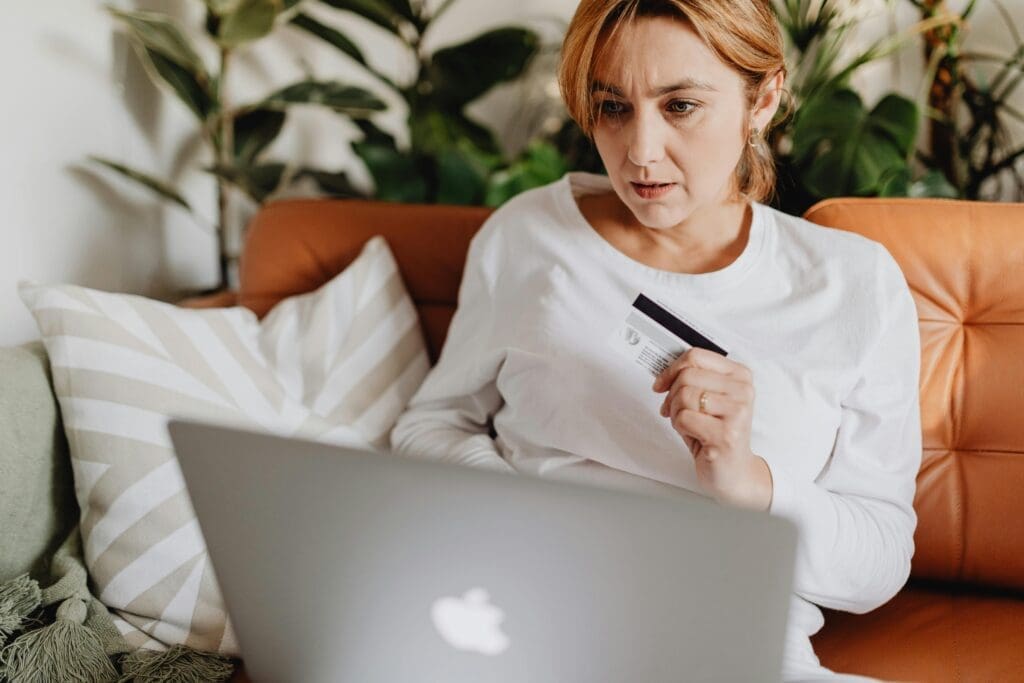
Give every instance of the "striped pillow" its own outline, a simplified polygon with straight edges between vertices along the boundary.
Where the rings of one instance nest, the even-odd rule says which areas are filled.
[[[429,361],[416,313],[385,239],[375,235],[347,269],[316,291],[281,301],[261,322],[246,308],[190,310],[132,295],[108,293],[70,285],[19,284],[19,293],[38,323],[52,366],[54,385],[70,447],[87,566],[99,598],[111,608],[130,646],[160,649],[176,644],[237,656],[238,649],[166,429],[168,416],[194,418],[361,447],[387,448],[390,429],[428,371]]]

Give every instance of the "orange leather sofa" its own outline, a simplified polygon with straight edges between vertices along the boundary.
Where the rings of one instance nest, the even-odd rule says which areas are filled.
[[[860,233],[885,245],[900,264],[916,299],[922,340],[921,403],[924,452],[915,501],[918,518],[911,580],[894,599],[864,616],[825,610],[826,625],[812,640],[823,664],[834,670],[899,681],[970,682],[1024,681],[1024,226],[1024,206],[931,200],[837,199],[818,204],[806,216],[813,222]],[[394,253],[408,289],[418,307],[432,362],[436,361],[457,302],[457,293],[469,240],[491,211],[483,208],[402,205],[354,200],[287,200],[263,206],[249,226],[241,262],[240,291],[191,305],[244,305],[261,316],[283,298],[315,289],[348,266],[371,235],[383,234]]]

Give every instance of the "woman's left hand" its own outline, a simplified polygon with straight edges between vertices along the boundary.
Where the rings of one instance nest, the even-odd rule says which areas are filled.
[[[760,510],[768,510],[772,494],[771,476],[766,462],[751,451],[751,428],[755,395],[752,373],[749,368],[712,351],[694,347],[682,354],[657,377],[652,390],[659,393],[669,390],[661,408],[661,415],[668,418],[693,455],[699,482],[717,501]],[[704,412],[700,411],[700,396],[706,391]]]

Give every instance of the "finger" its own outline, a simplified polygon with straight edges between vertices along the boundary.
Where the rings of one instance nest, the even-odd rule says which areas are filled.
[[[653,390],[660,392],[671,386],[671,382],[683,368],[689,365],[694,365],[689,360],[688,354],[693,350],[691,348],[676,358],[663,370],[658,374],[654,381]]]
[[[730,399],[727,395],[698,388],[686,386],[677,394],[673,401],[666,406],[665,416],[674,415],[678,412],[685,409],[692,410],[724,420],[730,419],[739,412],[742,405]],[[700,395],[706,392],[704,411],[700,409]]]
[[[678,403],[674,410],[690,409],[716,417],[725,418],[732,414],[735,405],[726,395],[697,387],[685,386],[678,394]],[[704,411],[700,406],[700,396],[706,393]]]
[[[712,370],[708,370],[689,365],[680,369],[678,373],[673,380],[668,393],[663,401],[660,412],[663,416],[667,416],[667,410],[675,395],[685,387],[694,387],[711,392],[723,394],[736,401],[741,401],[748,393],[745,382]]]
[[[711,350],[695,347],[690,349],[683,355],[687,356],[687,363],[703,368],[716,371],[722,374],[742,377],[751,373],[748,367]]]
[[[674,414],[672,421],[673,428],[683,437],[693,437],[705,445],[716,444],[715,435],[717,428],[718,418],[689,409],[685,408]]]

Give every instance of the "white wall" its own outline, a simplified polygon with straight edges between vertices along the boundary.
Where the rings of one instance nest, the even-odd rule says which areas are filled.
[[[99,3],[73,3],[45,0],[32,3],[9,3],[0,26],[0,67],[3,71],[4,106],[0,108],[0,146],[6,161],[0,169],[0,196],[5,215],[0,231],[0,344],[12,344],[37,337],[35,327],[16,295],[15,284],[24,277],[46,282],[68,281],[103,289],[167,296],[177,287],[206,285],[213,273],[212,236],[201,227],[157,203],[150,196],[85,163],[86,154],[102,154],[171,178],[182,162],[177,153],[187,134],[186,115],[152,89],[136,60],[129,56],[127,43],[113,35],[112,22]],[[200,203],[207,188],[191,186],[190,194]]]
[[[0,207],[0,345],[16,344],[39,337],[34,324],[18,298],[14,286],[23,277],[45,282],[71,282],[101,289],[131,292],[168,300],[211,285],[216,279],[216,245],[210,230],[216,209],[213,179],[194,169],[204,158],[190,112],[172,96],[154,89],[100,1],[37,0],[7,4],[0,26],[0,68],[4,106],[0,108]],[[227,86],[232,101],[246,102],[301,77],[305,63],[318,78],[336,78],[375,89],[395,107],[380,122],[404,139],[401,104],[335,51],[291,28],[284,28],[240,53]],[[458,0],[427,42],[434,47],[460,40],[491,26],[523,21],[554,40],[575,8],[577,0]],[[368,176],[346,146],[355,130],[343,120],[320,110],[297,111],[269,153],[327,168],[348,170],[357,183],[368,184]],[[109,173],[82,163],[87,153],[108,156],[174,181],[197,209],[198,219],[162,203]],[[357,40],[377,68],[398,79],[409,78],[412,67],[399,48],[379,29],[359,19],[329,11],[324,14]],[[506,144],[514,146],[523,127],[523,101],[538,96],[517,85],[498,88],[470,110],[508,133]],[[912,94],[920,87],[920,54],[916,49],[861,74],[859,85],[876,96],[893,86]],[[983,2],[969,44],[1009,48],[1010,38],[991,2]],[[197,0],[113,0],[118,6],[157,9],[173,14],[197,31],[203,4]],[[1024,0],[1005,0],[1017,15],[1024,31]],[[243,222],[250,207],[242,206],[236,218]],[[898,20],[905,26],[912,18],[905,11]],[[884,20],[866,32],[886,29]],[[210,46],[202,53],[214,64]]]
[[[70,282],[106,290],[131,292],[168,300],[212,285],[217,278],[216,244],[210,228],[215,218],[215,187],[211,178],[194,167],[209,159],[195,133],[193,115],[172,95],[155,89],[100,1],[37,0],[6,5],[0,27],[0,69],[4,106],[0,108],[0,198],[4,219],[0,226],[0,345],[13,345],[39,337],[35,325],[16,293],[16,283],[23,278],[47,282]],[[304,63],[321,79],[336,78],[376,89],[395,107],[380,122],[404,140],[402,104],[332,48],[288,26],[239,53],[227,85],[234,102],[249,102],[302,77]],[[368,174],[348,151],[347,140],[356,134],[353,126],[326,111],[298,110],[268,153],[330,169],[347,169],[357,183],[368,184]],[[439,23],[430,43],[439,45],[467,37],[485,28],[549,11],[551,2],[528,0],[514,4],[499,1],[460,0]],[[411,78],[412,65],[398,46],[382,30],[358,18],[327,10],[327,17],[358,40],[374,66],[396,78]],[[157,201],[146,191],[84,161],[88,153],[110,157],[175,182],[200,216],[196,217]],[[113,5],[170,12],[198,33],[202,4],[199,0],[112,0]],[[568,17],[576,3],[561,0],[563,20]],[[215,56],[208,45],[202,53],[212,67]],[[238,220],[248,215],[243,202]]]

